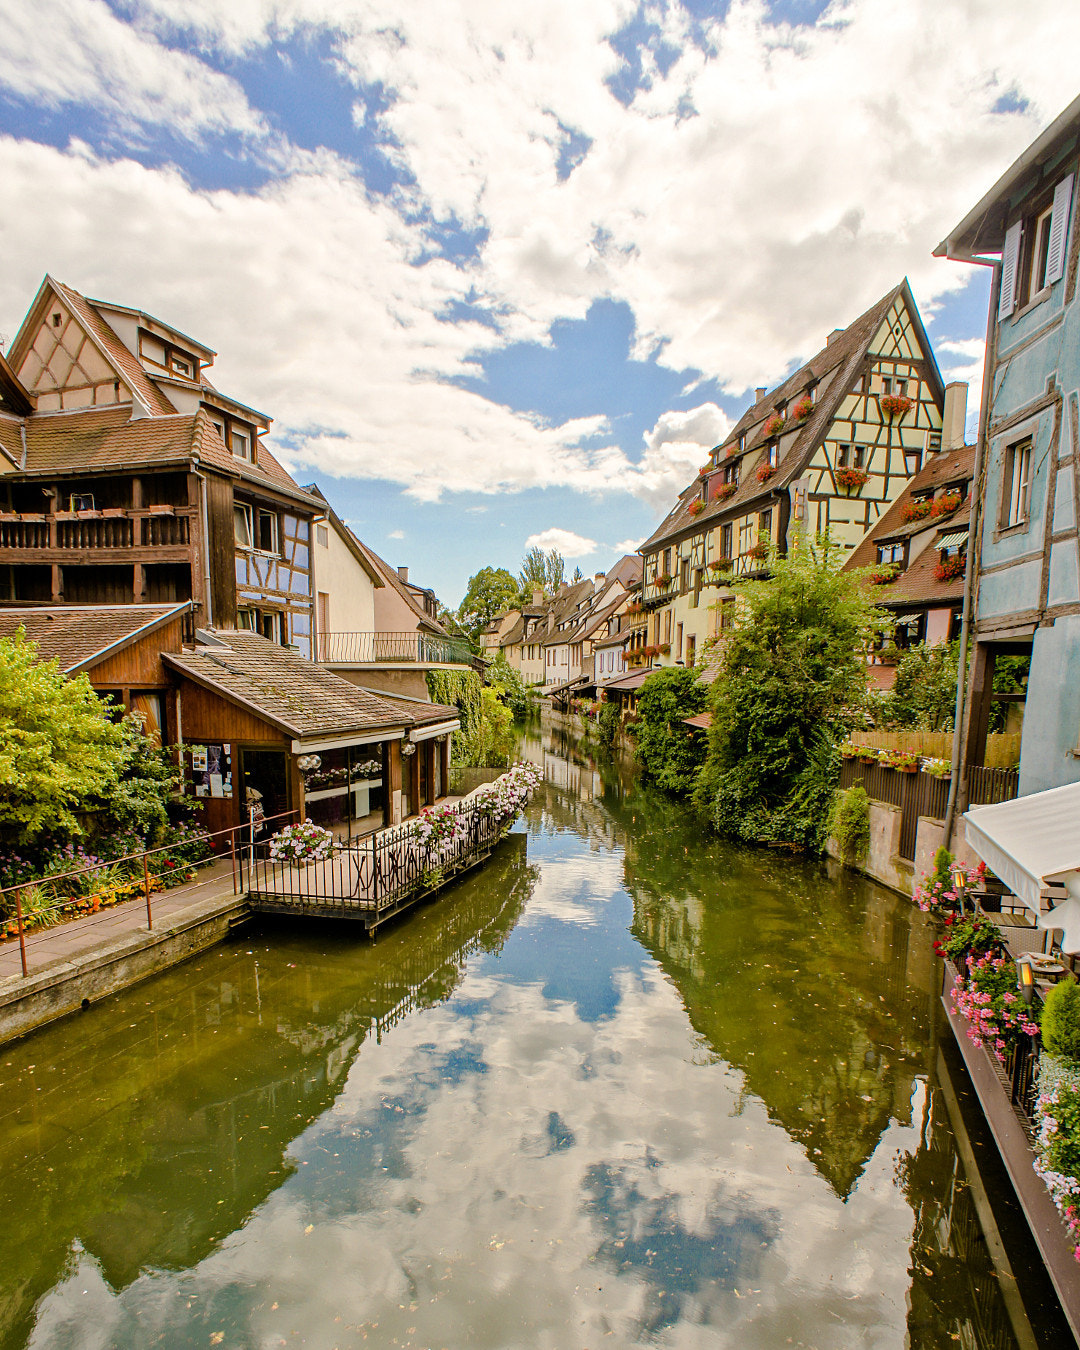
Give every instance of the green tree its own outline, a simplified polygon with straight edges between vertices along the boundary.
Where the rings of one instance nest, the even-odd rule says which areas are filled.
[[[826,538],[803,542],[786,557],[771,557],[769,580],[740,584],[735,621],[721,648],[720,669],[711,691],[713,717],[707,761],[695,790],[695,802],[708,812],[722,834],[749,841],[785,843],[822,850],[840,761],[834,743],[847,732],[867,700],[865,655],[875,635],[887,622],[853,574],[840,571],[846,554]]]
[[[528,716],[535,703],[535,697],[525,683],[520,673],[509,664],[501,650],[486,671],[486,681],[495,690],[498,697],[511,711],[514,718],[522,720]]]
[[[460,738],[458,763],[472,767],[502,767],[509,764],[514,748],[513,713],[500,701],[494,688],[484,687],[481,691],[479,713],[468,733],[463,732]]]
[[[122,728],[111,720],[106,704],[96,695],[85,673],[69,679],[62,673],[56,661],[38,661],[36,646],[20,631],[14,638],[0,640],[0,837],[7,845],[36,846],[82,834],[76,812],[113,794],[130,759]]]
[[[707,688],[699,682],[695,669],[671,667],[655,670],[642,684],[637,704],[638,720],[630,727],[636,743],[636,754],[645,776],[667,791],[683,796],[691,792],[704,758],[702,737],[684,724],[684,719],[700,714],[706,707],[708,700]]]
[[[516,606],[520,587],[509,571],[504,568],[494,568],[489,566],[483,568],[470,578],[467,590],[456,615],[459,624],[474,646],[478,647],[481,634],[496,615]]]
[[[938,731],[951,729],[954,720],[959,654],[959,642],[932,644],[921,643],[912,646],[901,655],[897,664],[893,687],[881,702],[881,719],[890,726]]]
[[[561,554],[554,548],[546,552],[538,546],[532,546],[526,552],[519,578],[520,596],[522,604],[531,602],[534,589],[539,589],[549,598],[555,594],[565,578],[565,563]]]
[[[136,831],[145,839],[154,839],[168,822],[165,803],[179,789],[179,776],[168,754],[159,747],[155,739],[146,734],[141,717],[134,715],[124,718],[120,724],[123,761],[120,766],[117,784],[99,804],[109,827],[119,832]]]

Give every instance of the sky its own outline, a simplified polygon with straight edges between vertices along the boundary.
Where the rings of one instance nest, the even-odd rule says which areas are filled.
[[[907,274],[946,379],[970,379],[976,409],[989,283],[986,271],[932,258],[932,249],[1075,94],[1080,8],[1051,0],[730,0],[544,0],[408,0],[0,0],[0,334],[10,342],[46,271],[88,295],[146,309],[218,351],[211,377],[220,389],[274,417],[270,445],[302,483],[315,482],[366,543],[456,606],[471,574],[486,564],[517,571],[526,546],[556,547],[586,574],[603,570],[646,537],[761,385],[773,386]]]

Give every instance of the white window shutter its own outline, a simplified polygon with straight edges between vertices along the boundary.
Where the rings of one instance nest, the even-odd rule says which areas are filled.
[[[1002,271],[999,310],[999,319],[1004,319],[1012,314],[1016,306],[1016,300],[1020,251],[1022,236],[1022,221],[1017,220],[1006,233],[1002,255]]]
[[[1056,186],[1054,195],[1046,273],[1046,281],[1048,285],[1060,280],[1064,273],[1067,238],[1074,177],[1070,174]]]

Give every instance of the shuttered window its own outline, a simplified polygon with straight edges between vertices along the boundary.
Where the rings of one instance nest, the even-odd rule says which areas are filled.
[[[1007,231],[1003,247],[1001,285],[999,305],[999,320],[1011,315],[1016,307],[1017,284],[1023,229],[1023,221],[1017,221]]]
[[[1061,279],[1064,273],[1065,256],[1074,177],[1070,175],[1055,187],[1045,278],[1045,284],[1050,285]]]

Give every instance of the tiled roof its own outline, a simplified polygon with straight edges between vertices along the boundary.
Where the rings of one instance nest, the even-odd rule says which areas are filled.
[[[815,450],[825,437],[836,412],[867,355],[869,347],[894,301],[903,296],[917,322],[917,311],[906,280],[894,288],[819,351],[810,361],[748,408],[716,451],[717,462],[723,464],[729,453],[736,451],[741,437],[745,435],[744,463],[767,443],[763,428],[781,403],[790,406],[812,385],[817,385],[818,395],[813,413],[800,425],[781,435],[779,470],[764,484],[759,483],[754,472],[743,472],[737,491],[724,501],[712,500],[694,517],[688,507],[701,496],[698,479],[685,488],[671,512],[641,547],[642,553],[685,531],[696,530],[711,521],[747,514],[759,498],[764,506],[781,489],[800,476]]]
[[[519,617],[511,629],[500,638],[499,643],[499,647],[507,647],[523,641],[525,620],[524,617]]]
[[[190,602],[164,605],[64,606],[0,609],[0,638],[12,637],[21,627],[34,643],[42,660],[56,660],[64,672],[91,667],[99,660],[190,609]]]
[[[889,585],[874,588],[874,599],[891,609],[901,606],[908,607],[913,604],[944,605],[958,603],[963,599],[964,575],[947,581],[939,581],[935,575],[935,569],[940,560],[938,549],[932,544],[921,552],[914,562]]]
[[[196,416],[175,414],[131,420],[129,406],[85,409],[76,412],[36,414],[25,420],[27,452],[24,472],[33,475],[54,475],[74,470],[92,471],[185,461],[190,459],[196,439]]]
[[[20,468],[23,451],[22,430],[23,423],[21,419],[7,416],[0,412],[0,475],[6,475]]]
[[[224,645],[218,646],[201,645],[192,650],[164,655],[165,662],[197,682],[252,710],[255,714],[300,740],[388,729],[402,729],[414,724],[417,718],[403,710],[404,704],[383,698],[358,687],[305,658],[252,632],[218,631],[210,634]]]

